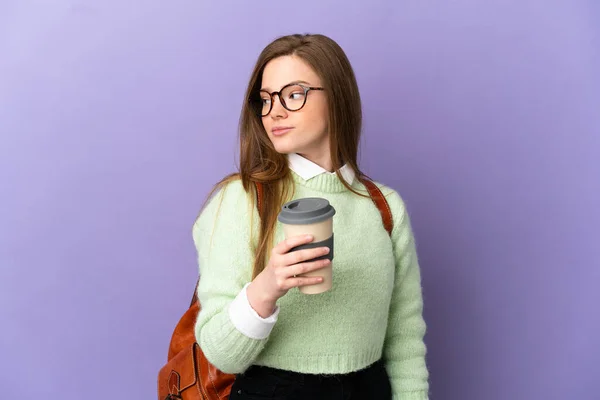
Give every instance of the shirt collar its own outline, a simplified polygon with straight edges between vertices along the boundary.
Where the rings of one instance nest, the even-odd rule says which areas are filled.
[[[313,162],[296,153],[290,153],[288,156],[289,165],[292,170],[302,178],[307,181],[323,173],[334,174],[336,172],[330,172]],[[355,173],[350,166],[346,164],[339,169],[344,180],[350,184],[352,184],[355,178]]]

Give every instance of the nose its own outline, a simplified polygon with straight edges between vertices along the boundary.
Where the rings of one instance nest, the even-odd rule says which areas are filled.
[[[272,108],[270,114],[271,118],[279,118],[286,117],[287,115],[287,111],[283,106],[281,102],[280,95],[281,94],[276,94],[272,96]]]

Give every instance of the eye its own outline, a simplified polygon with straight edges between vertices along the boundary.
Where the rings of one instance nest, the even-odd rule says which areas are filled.
[[[299,91],[290,93],[289,98],[289,99],[294,100],[299,100],[303,99],[304,95],[304,91],[298,92]]]

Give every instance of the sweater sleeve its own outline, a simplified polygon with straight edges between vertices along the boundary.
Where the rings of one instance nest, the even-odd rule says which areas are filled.
[[[251,280],[252,267],[254,255],[252,244],[253,223],[258,223],[258,214],[251,208],[249,195],[245,192],[240,181],[234,181],[215,194],[208,203],[195,223],[193,229],[193,239],[197,250],[200,275],[200,281],[197,294],[201,305],[195,327],[196,339],[209,362],[225,373],[242,373],[250,366],[260,353],[267,342],[270,329],[266,329],[266,333],[260,337],[252,337],[243,333],[232,320],[230,306]]]
[[[420,269],[417,256],[414,237],[409,217],[405,205],[397,192],[393,191],[387,198],[393,211],[394,225],[392,237],[396,271],[394,281],[394,288],[390,308],[388,325],[384,347],[384,357],[388,374],[390,378],[394,400],[427,400],[429,388],[428,381],[429,375],[425,360],[426,348],[423,338],[427,329],[422,315],[423,306]]]

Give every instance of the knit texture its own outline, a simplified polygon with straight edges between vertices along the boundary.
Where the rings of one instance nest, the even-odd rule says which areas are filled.
[[[237,330],[229,318],[228,307],[246,283],[251,281],[252,266],[258,233],[259,217],[240,181],[230,183],[210,200],[194,225],[193,237],[198,253],[201,278],[198,293],[202,308],[196,323],[196,337],[208,360],[223,372],[242,373],[251,365],[262,365],[304,373],[339,374],[363,369],[383,356],[391,382],[395,400],[428,400],[428,372],[425,361],[426,350],[423,340],[426,328],[422,315],[423,308],[420,271],[409,217],[401,197],[392,189],[378,183],[390,206],[394,220],[391,239],[385,230],[378,210],[370,198],[363,198],[349,191],[334,174],[322,174],[307,181],[292,172],[295,184],[294,198],[325,197],[337,211],[334,217],[335,249],[333,264],[333,289],[322,294],[304,295],[295,287],[279,300],[280,315],[269,337],[262,340],[251,339]],[[275,244],[284,239],[282,227],[277,223]],[[353,188],[367,193],[363,184],[355,182]]]

